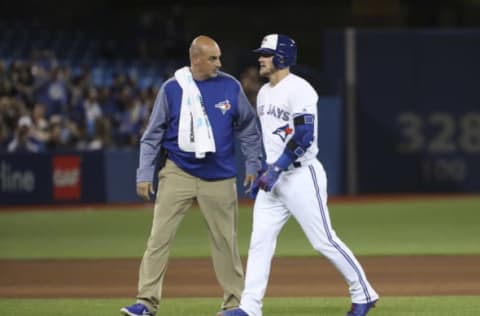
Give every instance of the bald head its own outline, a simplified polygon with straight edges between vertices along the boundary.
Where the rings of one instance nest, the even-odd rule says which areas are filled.
[[[189,50],[191,69],[193,75],[196,80],[203,80],[214,77],[216,76],[218,71],[221,66],[220,58],[221,52],[219,47],[215,40],[205,35],[200,35],[193,40]]]
[[[207,36],[203,35],[200,35],[195,38],[192,42],[189,50],[190,58],[195,57],[199,55],[204,54],[206,50],[217,49],[219,50],[218,44],[211,38]]]

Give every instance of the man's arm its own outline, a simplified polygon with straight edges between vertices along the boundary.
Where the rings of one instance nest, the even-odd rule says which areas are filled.
[[[165,93],[164,87],[163,85],[157,95],[152,112],[150,116],[148,124],[140,141],[140,149],[139,166],[137,170],[136,180],[137,184],[137,194],[141,197],[148,200],[151,192],[153,192],[153,181],[154,173],[157,161],[161,149],[161,145],[164,133],[167,126],[168,108],[167,99]]]
[[[259,170],[261,169],[261,163],[263,156],[262,152],[261,135],[257,118],[253,108],[247,98],[242,89],[240,88],[238,98],[238,118],[236,122],[236,128],[237,136],[240,142],[241,151],[245,158],[246,170],[246,175],[244,183],[244,186],[247,187],[247,192],[250,190]]]

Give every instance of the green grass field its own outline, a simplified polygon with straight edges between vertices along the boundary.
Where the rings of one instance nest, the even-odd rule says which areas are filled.
[[[336,203],[330,206],[330,211],[333,225],[338,234],[357,255],[476,254],[480,253],[480,235],[477,230],[480,219],[480,197],[463,199],[418,200],[389,202]],[[64,212],[58,210],[26,211],[18,212],[0,211],[0,259],[67,258],[112,258],[141,257],[150,228],[152,212],[149,207],[136,209],[126,210],[104,209],[100,210],[90,209],[69,210]],[[192,210],[181,224],[172,253],[173,257],[204,257],[210,255],[206,227],[200,212]],[[296,222],[292,219],[286,225],[280,235],[276,256],[309,256],[316,255]],[[241,208],[239,228],[239,243],[242,256],[247,255],[252,219],[252,208]]]
[[[3,315],[34,316],[119,316],[120,307],[131,303],[131,300],[117,299],[27,299],[0,299],[0,310]],[[368,316],[478,316],[480,309],[480,301],[478,297],[466,297],[383,297],[377,308],[370,312]],[[264,311],[264,316],[344,316],[349,306],[349,298],[265,298]],[[158,314],[172,316],[215,316],[219,306],[219,299],[209,298],[168,298],[163,300]]]
[[[332,222],[338,234],[357,255],[430,255],[480,254],[480,235],[477,230],[480,219],[480,197],[470,197],[463,199],[411,200],[388,202],[335,203],[330,206]],[[65,212],[48,210],[19,212],[4,210],[0,211],[0,259],[91,258],[117,258],[140,257],[143,252],[151,221],[151,208],[146,207],[132,210],[90,209],[69,210]],[[118,308],[131,302],[131,298],[121,299],[0,299],[0,310],[4,315],[35,316],[57,316],[119,315]],[[369,315],[405,316],[455,316],[480,315],[480,297],[382,297],[378,308],[373,310]],[[267,297],[265,301],[264,316],[293,316],[344,315],[349,303],[348,298],[281,298]],[[201,257],[210,256],[205,226],[199,212],[194,210],[185,218],[179,230],[172,254],[175,257]],[[192,316],[214,316],[220,303],[220,298],[165,298],[162,303],[159,315]],[[292,219],[285,227],[280,236],[277,249],[277,256],[316,256],[297,224]],[[245,207],[241,209],[239,229],[241,255],[246,257],[251,226],[251,208]]]

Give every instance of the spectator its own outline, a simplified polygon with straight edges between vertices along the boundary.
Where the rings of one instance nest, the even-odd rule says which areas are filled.
[[[260,77],[258,73],[257,67],[249,66],[244,70],[240,76],[240,81],[247,97],[252,105],[256,108],[256,100],[257,94],[260,88],[262,83]]]
[[[30,59],[15,59],[11,61],[0,60],[0,115],[3,147],[5,151],[7,145],[14,137],[18,128],[17,123],[18,118],[23,115],[30,115],[32,122],[29,135],[50,149],[60,147],[73,149],[77,147],[86,150],[89,146],[89,142],[96,138],[96,126],[97,118],[102,117],[106,118],[109,122],[104,122],[109,126],[108,131],[121,131],[102,146],[114,146],[121,145],[132,147],[137,144],[139,136],[143,132],[153,105],[158,88],[139,89],[139,83],[134,80],[124,71],[117,69],[110,80],[103,78],[109,85],[94,87],[89,66],[62,66],[51,52],[39,52],[32,52]],[[62,122],[50,127],[51,118],[57,115],[62,115]],[[50,142],[50,133],[54,133],[52,140]]]
[[[95,131],[95,123],[98,117],[102,116],[102,110],[98,101],[98,94],[97,89],[93,87],[89,89],[87,98],[84,100],[83,105],[84,115],[88,138],[92,138]]]
[[[35,103],[32,113],[32,135],[37,139],[43,142],[47,142],[50,137],[49,128],[49,124],[48,119],[46,115],[46,108],[44,104],[40,103]]]
[[[126,108],[123,113],[121,118],[118,137],[121,145],[134,145],[138,144],[138,140],[141,135],[139,133],[141,128],[143,116],[145,109],[143,105],[138,98],[134,98],[129,100],[126,104]]]
[[[88,144],[86,150],[99,150],[107,148],[111,146],[110,128],[110,122],[107,118],[101,117],[97,117],[95,124],[95,133],[93,138]]]
[[[10,142],[7,148],[8,152],[26,152],[37,153],[43,151],[43,144],[32,136],[31,133],[32,121],[29,116],[22,116],[18,121],[17,129],[16,129],[14,138]]]
[[[10,141],[10,135],[9,130],[0,115],[0,153],[5,152],[8,144]]]
[[[84,122],[82,120],[78,123],[71,121],[70,124],[70,129],[72,133],[72,138],[74,146],[72,147],[78,150],[88,150],[89,139],[88,139],[86,126]]]
[[[32,106],[34,102],[35,98],[36,80],[34,76],[29,62],[24,62],[15,60],[17,61],[12,62],[11,69],[11,76],[12,82],[14,86],[14,93],[16,94],[17,98],[25,102],[27,106]]]
[[[68,149],[68,140],[69,136],[67,130],[64,126],[63,118],[59,114],[50,116],[49,131],[49,138],[46,144],[46,148],[50,151],[55,151]]]
[[[40,101],[47,105],[47,113],[49,116],[55,114],[63,114],[67,110],[68,100],[68,88],[65,79],[65,73],[63,69],[58,68],[54,68],[50,70],[50,74],[41,91],[41,94],[37,97]]]

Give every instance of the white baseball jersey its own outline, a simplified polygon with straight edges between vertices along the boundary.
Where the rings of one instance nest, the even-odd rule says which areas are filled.
[[[300,113],[308,113],[314,115],[315,119],[314,130],[314,139],[312,144],[301,158],[296,161],[306,161],[316,158],[318,152],[317,139],[317,109],[318,95],[311,85],[304,79],[291,73],[273,87],[268,83],[264,84],[259,91],[257,98],[257,110],[261,123],[262,129],[263,141],[266,153],[266,160],[268,164],[274,163],[283,152],[287,143],[294,132],[293,115]]]
[[[239,307],[250,316],[262,316],[262,304],[269,278],[271,263],[279,233],[287,221],[293,216],[297,221],[314,249],[325,256],[335,266],[345,279],[353,303],[371,303],[378,299],[378,295],[369,283],[361,266],[350,249],[337,236],[331,224],[327,201],[327,176],[321,163],[316,157],[318,152],[317,139],[317,106],[318,96],[314,89],[306,80],[290,73],[273,87],[268,83],[263,85],[257,96],[257,109],[261,124],[263,141],[266,153],[267,163],[273,164],[283,152],[288,141],[294,133],[293,116],[298,113],[309,113],[315,116],[314,133],[314,140],[303,156],[298,159],[300,164],[293,165],[281,173],[271,192],[259,191],[255,201],[253,216],[253,224],[246,269],[245,286]]]

